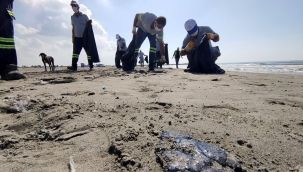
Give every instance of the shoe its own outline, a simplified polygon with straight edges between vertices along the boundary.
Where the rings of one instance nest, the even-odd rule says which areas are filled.
[[[149,69],[148,72],[153,73],[155,73],[155,69]]]
[[[25,76],[25,75],[16,70],[17,71],[12,71],[3,76],[3,78],[1,79],[9,81],[12,80],[18,80],[27,78]]]
[[[94,67],[93,63],[90,59],[88,63],[89,65],[89,66],[90,69],[88,70],[92,71]]]
[[[77,71],[77,67],[69,66],[66,68],[71,71]]]
[[[11,64],[9,65],[7,65],[5,70],[3,70],[5,71],[1,73],[1,79],[4,80],[10,81],[11,80],[17,80],[26,78],[26,76],[18,71],[17,66],[18,65]]]
[[[190,68],[186,69],[184,69],[184,72],[190,72]]]

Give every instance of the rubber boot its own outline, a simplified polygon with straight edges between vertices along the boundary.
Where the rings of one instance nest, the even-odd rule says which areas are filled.
[[[88,61],[89,65],[90,71],[92,71],[94,66],[92,61],[90,60]]]
[[[24,75],[18,71],[17,66],[18,65],[11,64],[6,66],[4,71],[1,74],[1,79],[4,80],[8,80],[6,81],[13,80],[17,80],[26,78],[25,75]]]
[[[78,59],[74,58],[72,60],[72,66],[67,67],[67,69],[73,71],[77,71],[77,65]]]

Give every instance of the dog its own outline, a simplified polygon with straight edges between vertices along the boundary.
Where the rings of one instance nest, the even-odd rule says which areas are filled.
[[[49,65],[50,71],[55,71],[54,58],[52,56],[48,56],[44,53],[40,53],[39,57],[40,56],[42,57],[42,61],[44,65],[45,69],[46,72],[47,70],[46,63]]]

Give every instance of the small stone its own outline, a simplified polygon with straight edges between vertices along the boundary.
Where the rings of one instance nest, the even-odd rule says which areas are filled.
[[[96,94],[94,92],[90,92],[89,94],[88,92],[88,96],[91,96]]]
[[[242,146],[247,143],[247,141],[241,140],[237,140],[237,143]]]
[[[289,128],[289,124],[284,124],[283,127],[288,128]]]
[[[172,123],[170,120],[168,123],[171,127]]]
[[[251,149],[253,146],[251,144],[247,144],[246,146]]]

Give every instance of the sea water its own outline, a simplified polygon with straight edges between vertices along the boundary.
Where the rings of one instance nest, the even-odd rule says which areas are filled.
[[[245,72],[256,73],[271,73],[284,74],[288,74],[303,75],[303,61],[299,60],[301,61],[283,61],[263,62],[258,62],[238,63],[218,63],[218,65],[222,68],[227,71]],[[187,66],[187,64],[180,64],[179,67],[181,69],[185,69]],[[171,64],[172,65],[166,65],[165,69],[166,68],[176,68],[175,65]]]

